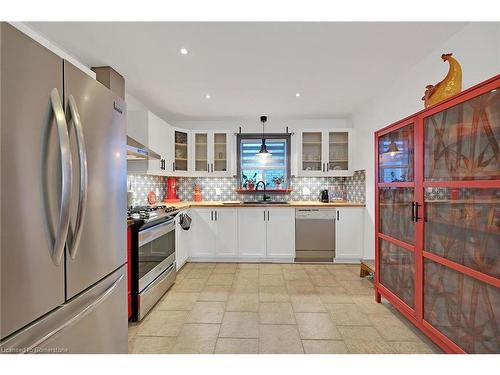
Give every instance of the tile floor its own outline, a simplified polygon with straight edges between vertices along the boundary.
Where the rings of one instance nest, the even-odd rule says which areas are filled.
[[[224,263],[187,263],[178,273],[176,283],[140,324],[129,324],[129,353],[138,353],[317,353],[441,353],[439,349],[409,323],[388,303],[374,303],[372,282],[359,278],[359,265],[351,265]]]

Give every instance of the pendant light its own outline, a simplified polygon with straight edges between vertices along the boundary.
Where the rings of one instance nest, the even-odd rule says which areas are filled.
[[[262,123],[263,130],[262,131],[262,142],[260,150],[256,155],[263,158],[266,158],[272,155],[267,149],[265,141],[264,128],[265,123],[267,120],[267,116],[262,116],[261,115],[260,120]]]

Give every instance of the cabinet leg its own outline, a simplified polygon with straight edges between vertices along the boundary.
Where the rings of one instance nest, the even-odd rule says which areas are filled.
[[[377,303],[381,303],[381,295],[375,287],[375,300]]]

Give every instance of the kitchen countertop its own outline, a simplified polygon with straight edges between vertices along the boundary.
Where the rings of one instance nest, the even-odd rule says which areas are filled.
[[[291,201],[287,203],[279,204],[257,204],[259,203],[251,204],[244,204],[238,201],[203,201],[199,202],[189,201],[182,201],[177,203],[169,203],[159,202],[158,204],[162,205],[173,206],[179,209],[194,208],[198,207],[203,208],[203,207],[212,208],[232,208],[236,207],[240,208],[245,207],[262,207],[264,206],[269,208],[276,207],[289,207],[293,208],[312,207],[316,208],[321,207],[327,208],[332,207],[365,207],[365,204],[345,201],[325,203],[317,201]]]

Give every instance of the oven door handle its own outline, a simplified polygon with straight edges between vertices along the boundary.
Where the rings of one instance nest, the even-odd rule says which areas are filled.
[[[154,240],[175,230],[175,221],[169,221],[169,222],[155,226],[139,232],[139,247],[150,242]]]

